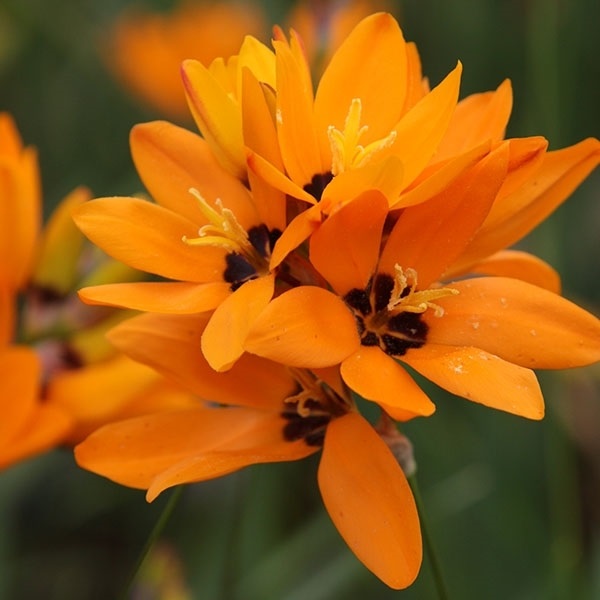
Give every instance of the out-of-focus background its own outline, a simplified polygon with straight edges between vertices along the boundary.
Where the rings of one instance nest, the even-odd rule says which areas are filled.
[[[457,399],[430,388],[439,410],[432,418],[411,422],[403,429],[414,443],[422,494],[452,599],[600,599],[600,370],[599,366],[559,374],[540,374],[548,408],[543,422],[530,422]],[[316,487],[316,458],[293,464],[257,466],[217,481],[187,487],[132,596],[140,600],[219,599],[262,600],[436,598],[427,558],[415,586],[399,593],[387,589],[354,558],[328,519]],[[109,41],[117,18],[134,4],[123,0],[0,0],[0,109],[13,113],[25,142],[39,149],[46,213],[74,186],[87,184],[97,196],[128,195],[141,190],[128,150],[128,132],[135,123],[169,116],[128,92],[108,66]],[[545,135],[554,149],[600,134],[600,4],[593,0],[406,0],[386,3],[402,24],[406,38],[417,42],[425,71],[434,85],[461,59],[464,66],[462,95],[495,88],[504,78],[512,79],[515,101],[509,136]],[[123,488],[76,468],[69,449],[62,449],[0,472],[0,598],[11,600],[107,600],[122,594],[146,539],[170,493],[147,505],[143,492]],[[600,314],[600,172],[586,181],[569,202],[522,244],[558,268],[563,277],[565,295]],[[258,36],[268,43],[271,23],[287,24],[291,1],[241,3],[264,16],[265,27]],[[139,1],[134,6],[167,12],[176,4],[168,0]],[[193,129],[192,120],[171,118]]]

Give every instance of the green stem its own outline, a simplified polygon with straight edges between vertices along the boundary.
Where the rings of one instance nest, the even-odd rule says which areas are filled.
[[[163,531],[168,521],[171,516],[183,490],[183,486],[181,485],[174,488],[168,501],[159,516],[139,556],[127,586],[121,596],[121,600],[127,600],[131,598],[134,585],[138,575],[142,567],[154,545]]]
[[[448,600],[449,596],[443,574],[439,557],[434,546],[427,519],[425,510],[415,472],[406,478],[412,490],[419,516],[423,540],[425,551],[429,559],[435,585],[440,600]]]

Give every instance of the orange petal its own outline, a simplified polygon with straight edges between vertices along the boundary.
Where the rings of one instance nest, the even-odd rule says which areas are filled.
[[[532,137],[510,139],[506,141],[509,146],[509,158],[507,174],[506,178],[499,192],[497,202],[500,203],[503,196],[509,195],[522,186],[530,181],[543,162],[548,144],[548,142],[545,138],[538,136]]]
[[[362,167],[345,171],[334,177],[324,190],[320,204],[322,211],[329,214],[336,205],[344,204],[362,192],[370,190],[376,190],[382,193],[387,199],[389,204],[393,205],[403,189],[403,166],[400,160],[395,156],[391,155],[384,158],[380,161],[370,163]]]
[[[503,144],[462,175],[456,178],[449,187],[427,202],[405,209],[400,216],[390,235],[382,255],[379,268],[381,272],[394,273],[394,265],[398,264],[405,268],[411,267],[417,271],[419,288],[424,289],[437,280],[445,269],[467,246],[486,217],[506,174],[508,154],[508,144]]]
[[[403,116],[395,128],[397,135],[394,143],[388,150],[382,150],[383,154],[394,154],[404,163],[404,177],[405,185],[409,185],[418,175],[428,163],[435,152],[447,128],[457,102],[462,67],[459,62],[457,67],[435,88],[425,96]]]
[[[338,294],[342,296],[354,288],[364,289],[375,270],[380,248],[383,227],[388,211],[388,203],[385,197],[376,191],[366,192],[354,199],[327,218],[323,224],[315,231],[310,240],[310,260]]]
[[[401,359],[421,374],[443,388],[457,395],[492,408],[498,409],[530,419],[541,419],[544,415],[544,403],[541,391],[535,375],[531,370],[515,365],[477,348],[469,347],[452,348],[428,344],[417,350],[409,350]]]
[[[313,110],[313,93],[307,65],[284,41],[274,41],[276,52],[277,98],[276,119],[279,143],[282,157],[289,177],[301,187],[311,182],[314,175],[323,173],[329,169],[330,165],[325,166],[321,159],[316,130],[316,125]]]
[[[13,347],[0,350],[0,395],[2,414],[0,422],[0,470],[16,462],[50,449],[63,440],[71,425],[71,420],[61,409],[40,403],[40,364],[36,354],[28,347]]]
[[[230,368],[244,352],[244,342],[255,320],[272,298],[274,290],[274,275],[266,275],[245,283],[220,304],[211,317],[202,336],[202,351],[208,363],[217,371],[224,371]]]
[[[406,113],[410,109],[430,91],[423,79],[421,60],[415,42],[409,42],[406,44],[407,62],[407,89],[402,114]]]
[[[287,227],[276,243],[273,250],[270,262],[270,269],[274,270],[286,257],[291,252],[303,243],[320,225],[322,216],[320,206],[315,204],[295,217]]]
[[[435,410],[435,406],[401,365],[387,355],[379,347],[368,347],[363,346],[341,364],[341,374],[347,385],[364,398],[377,402],[395,419],[405,421],[416,416],[430,416]]]
[[[37,155],[33,148],[20,149],[18,156],[7,156],[5,150],[0,146],[0,223],[6,228],[0,239],[0,281],[14,289],[22,287],[29,276],[36,249],[36,242],[41,226],[41,196]],[[3,120],[5,127],[0,126],[0,145],[4,145],[8,127],[18,136],[11,118],[9,127],[6,113]],[[20,145],[20,138],[6,141],[8,145]],[[4,224],[10,224],[9,228]]]
[[[488,141],[497,142],[503,139],[512,108],[513,99],[511,82],[507,79],[494,91],[469,95],[460,101],[457,105],[447,130],[435,156],[435,160],[443,160],[464,152]]]
[[[221,199],[224,206],[232,210],[238,220],[246,229],[258,223],[257,215],[247,190],[243,184],[220,165],[207,142],[199,136],[189,131],[164,121],[157,121],[134,126],[130,135],[130,143],[133,160],[144,184],[157,203],[187,218],[198,227],[206,223],[206,218],[200,209],[197,200],[189,192],[190,188],[195,188],[209,204],[214,205],[215,199]]]
[[[275,188],[291,196],[305,201],[311,204],[316,204],[317,200],[296,183],[287,177],[287,176],[258,154],[248,149],[247,158],[248,168],[267,183],[271,185]]]
[[[80,466],[124,485],[140,488],[153,488],[148,499],[153,499],[165,488],[175,484],[176,474],[172,470],[177,464],[204,460],[204,473],[190,473],[177,483],[196,481],[220,476],[236,468],[224,469],[217,457],[211,464],[210,458],[212,452],[224,449],[238,450],[242,461],[246,450],[247,463],[235,465],[237,469],[252,463],[251,446],[259,446],[268,433],[271,439],[278,435],[282,445],[283,420],[276,415],[244,408],[197,408],[199,409],[149,415],[105,426],[94,433],[75,449],[75,457]],[[279,460],[291,460],[300,447],[308,454],[314,450],[302,442],[288,443],[290,453]],[[285,455],[286,448],[279,448],[279,456]],[[171,482],[165,480],[163,473],[170,475]]]
[[[560,277],[556,270],[547,263],[539,258],[526,252],[513,250],[503,250],[468,268],[469,273],[503,277],[508,277],[522,280],[555,293],[560,293],[561,289]],[[444,278],[459,275],[453,271],[446,274]]]
[[[406,93],[407,77],[407,59],[406,46],[401,30],[392,15],[385,13],[376,13],[362,20],[354,29],[335,53],[320,80],[316,94],[314,108],[323,156],[330,156],[330,144],[327,132],[329,125],[342,130],[353,99],[361,99],[361,122],[369,127],[361,140],[362,145],[387,136],[399,120]]]
[[[243,180],[246,174],[244,150],[242,131],[242,117],[240,107],[227,91],[203,64],[196,60],[189,59],[182,62],[182,76],[188,104],[198,127],[209,144],[213,152],[225,169],[237,178]]]
[[[135,268],[169,278],[193,282],[222,281],[225,249],[205,246],[199,248],[191,246],[182,241],[183,235],[192,238],[197,237],[197,227],[186,219],[162,207],[149,202],[134,198],[119,197],[98,199],[84,204],[74,212],[74,221],[87,237],[113,257]]]
[[[13,339],[14,331],[14,327],[16,320],[16,316],[15,312],[16,308],[16,303],[14,295],[5,287],[0,286],[0,348]]]
[[[147,314],[132,318],[114,328],[109,335],[111,342],[134,359],[148,365],[165,376],[201,398],[221,404],[247,406],[255,408],[277,410],[284,398],[292,394],[296,384],[284,366],[245,353],[230,370],[224,373],[218,373],[209,366],[201,351],[201,337],[210,315],[169,315]]]
[[[390,204],[390,208],[397,209],[419,204],[439,194],[447,187],[460,175],[471,168],[490,151],[490,144],[484,144],[446,161],[438,162],[426,168],[417,178],[409,188]]]
[[[148,489],[147,500],[152,501],[165,489],[179,484],[206,480],[225,475],[254,464],[298,460],[316,452],[318,447],[308,445],[302,440],[290,442],[283,439],[282,431],[286,423],[278,416],[268,415],[254,421],[241,436],[231,437],[223,443],[200,455],[192,456],[174,465],[157,476]]]
[[[522,281],[499,277],[482,277],[452,283],[452,287],[460,291],[458,295],[439,299],[438,304],[444,308],[444,315],[436,318],[431,310],[424,314],[424,320],[430,327],[427,338],[429,343],[457,346],[473,346],[482,349],[503,359],[528,368],[560,369],[587,365],[600,360],[600,321],[577,305],[555,294]]]
[[[232,439],[251,435],[256,423],[272,416],[268,413],[242,408],[208,409],[199,407],[198,409],[148,415],[108,425],[98,430],[75,448],[75,458],[80,466],[124,485],[140,488],[148,488],[157,476],[182,460],[199,455],[228,443]]]
[[[84,288],[78,292],[81,299],[88,304],[123,307],[141,311],[175,313],[179,314],[196,313],[213,310],[231,294],[231,285],[225,282],[214,282],[203,284],[194,284],[179,282],[138,282],[136,283],[120,283]]]
[[[50,450],[64,442],[71,428],[71,418],[61,410],[52,406],[40,405],[27,423],[23,430],[4,447],[0,449],[0,470],[15,463]]]
[[[245,145],[262,156],[279,171],[283,172],[284,167],[280,153],[276,130],[273,115],[264,95],[271,92],[265,89],[248,69],[243,69],[242,74],[243,87],[242,100],[243,128]],[[286,225],[286,200],[283,192],[270,185],[248,168],[248,175],[250,186],[252,190],[254,203],[263,223],[271,229],[278,229],[282,232]]]
[[[465,254],[461,258],[457,268],[462,268],[517,242],[553,212],[575,189],[600,162],[600,141],[590,138],[575,145],[559,150],[546,153],[541,166],[526,184],[513,193],[495,203],[484,224]]]
[[[310,286],[300,286],[292,289],[271,301],[255,321],[245,343],[245,349],[250,352],[290,366],[313,368],[330,366],[340,362],[350,355],[360,344],[354,317],[342,300],[333,294],[321,288]]]
[[[0,419],[0,447],[4,447],[15,436],[34,415],[40,387],[41,375],[41,367],[36,354],[28,347],[12,347],[0,349],[0,399],[2,403],[2,419]]]
[[[422,556],[421,536],[417,511],[410,488],[402,471],[389,449],[366,420],[356,413],[351,413],[331,422],[328,427],[318,474],[319,485],[324,503],[332,520],[343,538],[359,560],[387,585],[395,589],[405,588],[415,580],[421,564]]]

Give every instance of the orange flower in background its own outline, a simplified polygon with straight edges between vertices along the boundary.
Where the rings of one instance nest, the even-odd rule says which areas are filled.
[[[116,23],[106,44],[107,62],[126,87],[134,94],[167,116],[188,121],[189,113],[181,85],[179,66],[184,59],[194,58],[207,65],[216,57],[235,53],[247,33],[263,38],[267,28],[258,3],[236,2],[194,2],[188,0],[181,3],[172,12],[163,14],[136,9],[124,13]]]
[[[25,148],[12,118],[7,113],[0,113],[0,226],[3,234],[0,238],[0,285],[13,292],[23,288],[34,260],[35,244],[41,225],[41,194],[36,151],[31,148]]]
[[[335,372],[322,371],[318,373],[285,367],[250,355],[244,356],[228,373],[217,373],[207,363],[200,350],[200,340],[209,315],[146,315],[136,317],[118,326],[111,334],[111,339],[132,357],[151,366],[210,402],[196,409],[144,416],[104,426],[75,448],[76,459],[81,466],[122,484],[148,490],[147,498],[151,501],[166,488],[183,483],[203,481],[230,473],[252,464],[298,460],[323,449],[318,474],[319,487],[327,510],[340,533],[359,559],[389,586],[402,589],[414,581],[421,563],[421,536],[415,504],[405,476],[393,454],[374,429],[357,411],[353,401],[348,397]]]
[[[0,406],[2,410],[2,418],[0,422],[0,469],[45,451],[61,441],[70,430],[72,424],[70,416],[58,407],[46,405],[41,399],[41,385],[42,381],[41,364],[37,354],[29,347],[18,345],[10,345],[8,335],[14,328],[13,318],[14,314],[13,295],[4,288],[0,287],[0,332],[3,336],[0,340]]]
[[[81,304],[74,290],[82,284],[137,278],[140,274],[106,257],[88,243],[72,222],[70,211],[90,199],[89,190],[77,188],[62,201],[42,231],[38,165],[34,149],[24,147],[10,115],[0,114],[0,211],[2,232],[0,246],[0,348],[2,355],[3,386],[0,393],[4,414],[0,446],[0,463],[3,467],[66,442],[78,441],[98,426],[114,418],[169,408],[196,405],[197,401],[187,392],[168,384],[151,369],[117,353],[104,338],[105,332],[126,316],[106,309],[94,309]]]
[[[332,0],[326,1],[316,0],[298,1],[291,10],[287,22],[289,26],[297,32],[302,40],[307,59],[314,73],[320,73],[322,69],[329,61],[334,51],[338,48],[358,22],[372,13],[389,8],[389,3],[384,1],[364,0],[352,0],[344,1]]]

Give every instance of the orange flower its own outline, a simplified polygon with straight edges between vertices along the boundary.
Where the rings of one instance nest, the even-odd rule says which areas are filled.
[[[41,201],[39,175],[35,149],[24,147],[13,120],[7,113],[0,113],[0,222],[2,229],[0,240],[0,285],[5,286],[12,291],[22,289],[32,266],[35,250],[35,244],[41,225]]]
[[[110,310],[86,307],[77,298],[75,289],[84,282],[94,283],[139,277],[138,273],[106,258],[87,242],[71,221],[71,210],[89,199],[89,191],[80,187],[66,197],[53,213],[44,229],[40,230],[41,213],[38,170],[35,153],[30,147],[24,149],[11,116],[3,113],[0,117],[0,207],[2,238],[0,249],[0,348],[4,383],[0,393],[5,422],[0,437],[0,463],[2,467],[65,442],[78,441],[98,426],[114,418],[156,410],[195,404],[189,393],[168,385],[151,369],[115,352],[104,338],[105,331],[127,316]],[[151,397],[146,406],[140,400]]]
[[[150,501],[166,488],[183,483],[202,481],[227,474],[252,464],[298,460],[323,449],[318,475],[319,485],[325,506],[342,536],[361,561],[388,585],[397,589],[410,585],[417,575],[421,560],[421,537],[415,504],[406,479],[391,451],[346,395],[335,372],[322,371],[318,374],[303,370],[293,370],[247,354],[228,373],[217,373],[208,365],[200,350],[200,339],[208,321],[208,315],[165,315],[147,314],[136,317],[118,326],[111,334],[111,339],[134,358],[148,364],[212,402],[195,409],[150,415],[108,425],[98,430],[75,449],[76,459],[81,466],[122,484],[148,490],[147,497]]]
[[[131,137],[132,154],[141,177],[157,204],[136,198],[103,198],[83,205],[75,213],[75,222],[90,239],[114,257],[135,268],[166,278],[172,281],[125,283],[83,289],[80,293],[85,302],[127,307],[139,310],[179,313],[190,313],[215,310],[209,329],[218,332],[218,339],[208,336],[206,340],[214,342],[208,350],[231,364],[244,351],[235,337],[224,340],[222,323],[233,319],[241,327],[252,322],[254,315],[273,297],[275,274],[269,264],[271,254],[285,225],[285,201],[281,192],[261,188],[253,194],[240,181],[220,167],[205,141],[197,135],[165,122],[155,122],[134,127]]]
[[[215,57],[234,54],[246,34],[262,35],[266,27],[258,5],[250,5],[239,2],[195,2],[187,1],[179,4],[172,12],[163,14],[140,10],[128,11],[117,21],[106,44],[108,64],[131,92],[166,115],[179,119],[190,119],[179,75],[180,64],[185,59],[194,58],[208,65]]]
[[[590,364],[600,359],[600,322],[592,315],[556,294],[559,277],[547,264],[525,253],[502,252],[483,261],[478,249],[494,249],[500,237],[517,237],[521,228],[528,228],[540,215],[531,205],[504,216],[504,230],[498,233],[492,224],[497,216],[492,207],[509,161],[506,144],[460,176],[445,193],[389,217],[387,201],[378,191],[367,192],[328,217],[310,240],[310,260],[336,293],[312,285],[294,288],[274,299],[257,318],[244,345],[247,351],[296,367],[321,368],[340,363],[343,381],[362,396],[378,403],[397,420],[410,418],[403,407],[397,407],[399,389],[403,396],[422,394],[398,360],[455,394],[486,405],[531,418],[543,417],[543,400],[532,368],[566,368]],[[551,172],[536,180],[536,187],[549,203],[581,174],[560,173],[555,163]],[[575,164],[598,161],[599,143],[589,141],[572,153]],[[474,272],[501,275],[494,277],[468,277],[467,264]],[[386,224],[391,227],[382,244]]]
[[[12,321],[14,315],[13,294],[0,286],[0,373],[0,400],[2,411],[2,418],[0,422],[0,469],[39,453],[46,451],[61,441],[71,426],[71,420],[67,414],[59,408],[43,403],[40,398],[41,378],[41,366],[37,355],[31,348],[7,344],[14,325]]]

